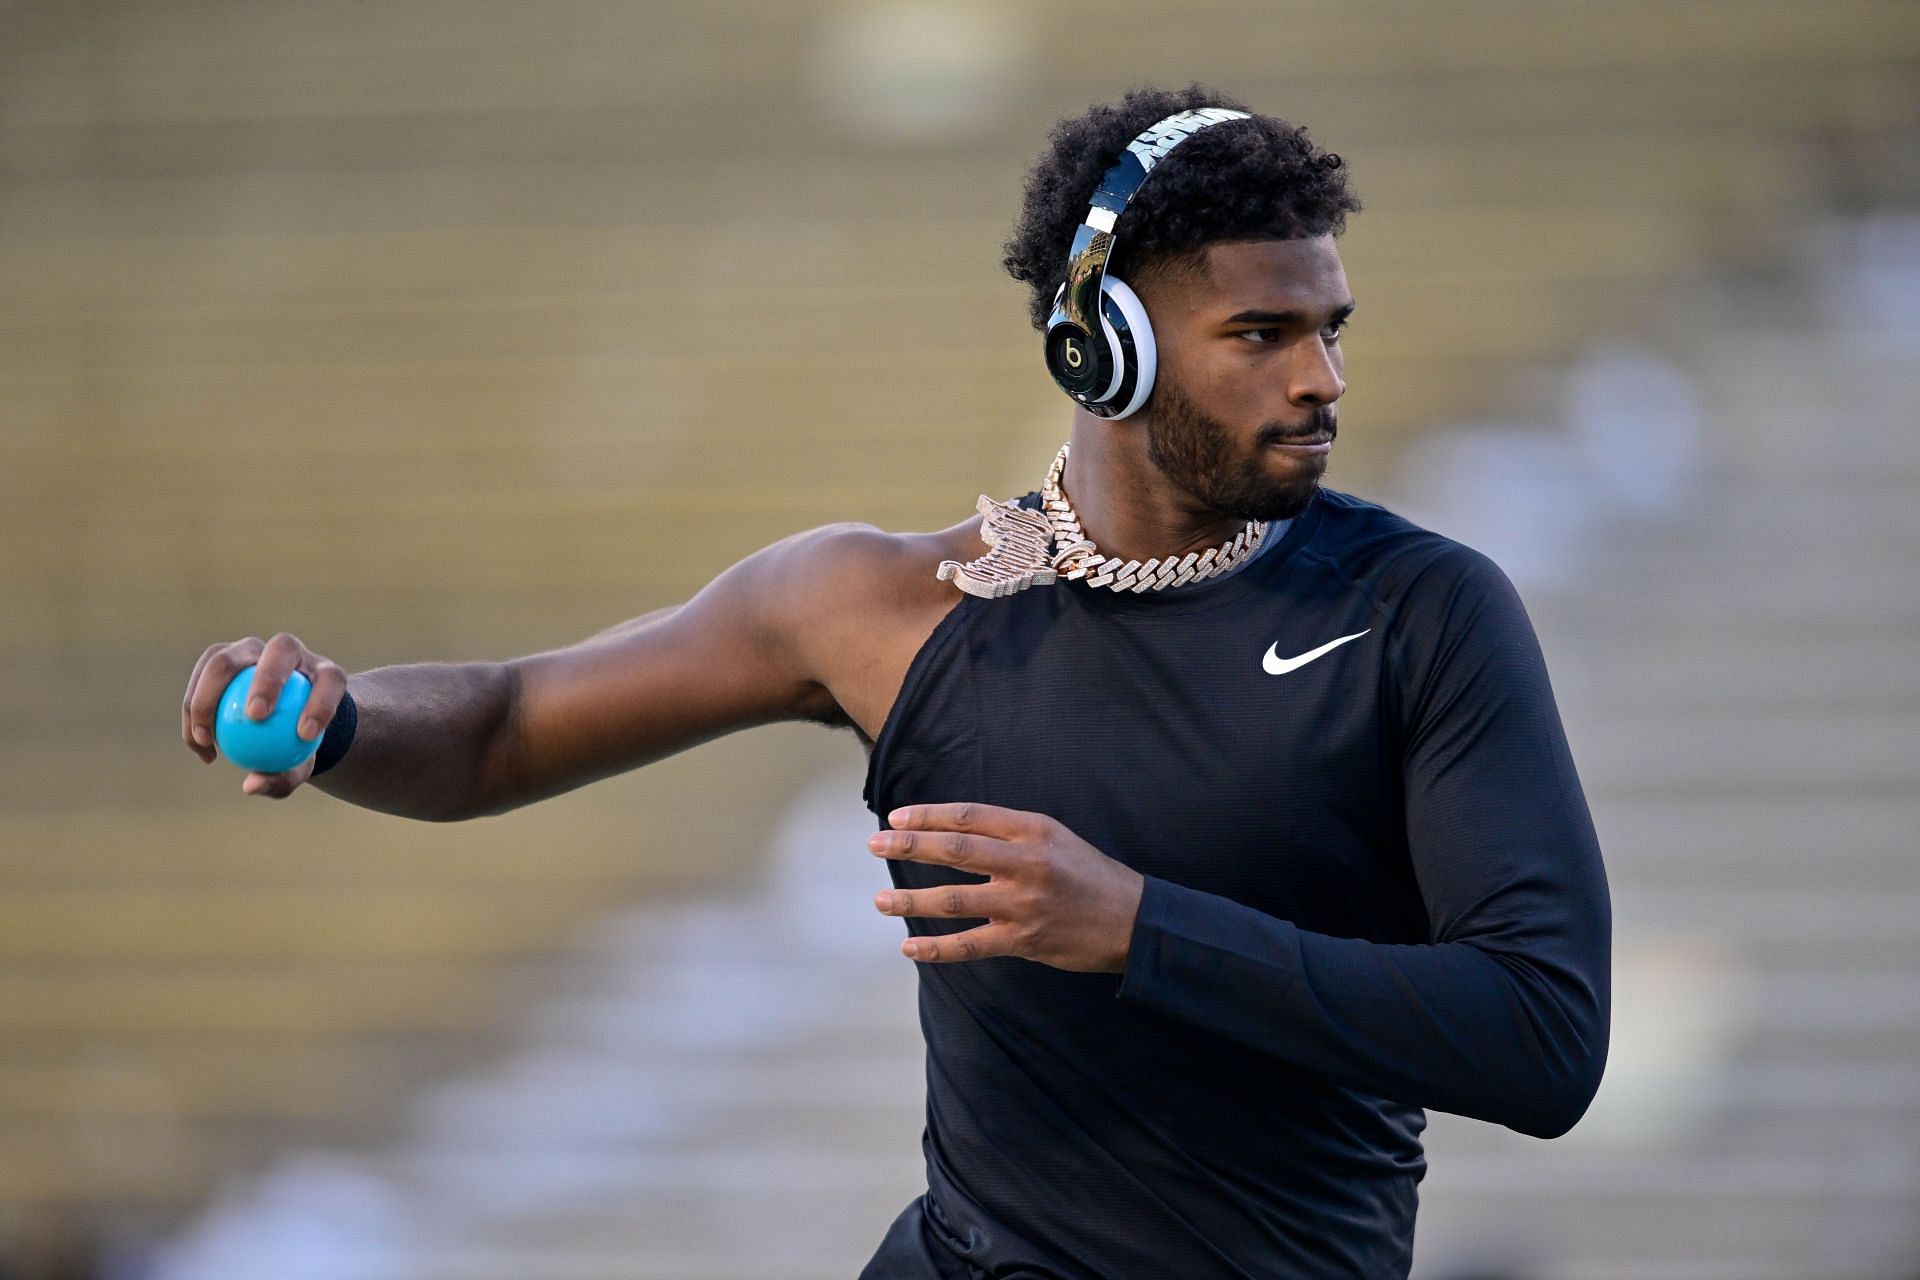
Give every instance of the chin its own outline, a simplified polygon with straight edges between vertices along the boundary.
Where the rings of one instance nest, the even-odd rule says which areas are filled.
[[[1319,489],[1326,470],[1325,457],[1305,459],[1287,459],[1278,477],[1266,468],[1242,477],[1240,483],[1219,494],[1223,501],[1213,504],[1219,509],[1240,519],[1272,522],[1296,517],[1306,509]]]
[[[1223,513],[1239,519],[1272,522],[1297,517],[1308,507],[1319,487],[1319,474],[1307,480],[1269,488],[1258,494],[1231,498],[1213,505]]]

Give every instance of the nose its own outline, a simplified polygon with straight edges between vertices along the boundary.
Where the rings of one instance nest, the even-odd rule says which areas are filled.
[[[1337,348],[1316,334],[1296,344],[1297,355],[1290,373],[1289,398],[1293,403],[1301,405],[1328,405],[1339,399],[1346,389],[1341,374],[1341,363]]]

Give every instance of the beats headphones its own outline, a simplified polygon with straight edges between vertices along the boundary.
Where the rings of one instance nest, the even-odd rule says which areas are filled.
[[[1205,107],[1168,116],[1138,135],[1103,176],[1071,245],[1065,282],[1057,293],[1045,333],[1045,361],[1053,379],[1083,408],[1100,418],[1123,419],[1139,409],[1151,391],[1156,371],[1156,343],[1144,308],[1134,291],[1120,278],[1107,275],[1107,265],[1116,243],[1115,222],[1156,164],[1185,139],[1213,125],[1251,117],[1247,111]]]

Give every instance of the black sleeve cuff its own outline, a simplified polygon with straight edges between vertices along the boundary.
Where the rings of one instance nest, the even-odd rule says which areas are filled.
[[[357,708],[350,692],[343,692],[341,701],[323,736],[314,758],[315,762],[311,777],[316,777],[335,766],[344,756],[352,743],[357,726]]]

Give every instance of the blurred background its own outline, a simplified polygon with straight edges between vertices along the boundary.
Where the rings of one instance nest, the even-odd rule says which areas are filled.
[[[179,744],[177,700],[206,644],[289,629],[345,667],[500,658],[555,647],[679,599],[770,540],[835,519],[931,530],[1034,487],[1070,424],[998,253],[1051,121],[1138,83],[1206,82],[1301,124],[1346,159],[1365,203],[1341,246],[1360,310],[1347,339],[1349,390],[1329,482],[1487,551],[1517,582],[1538,627],[1609,865],[1616,919],[1613,1045],[1606,1082],[1582,1125],[1553,1143],[1433,1113],[1416,1247],[1419,1280],[1739,1280],[1920,1277],[1920,173],[1920,5],[1869,0],[1353,0],[1265,5],[628,0],[67,0],[0,0],[0,1274],[8,1280],[853,1277],[921,1181],[919,1034],[899,923],[876,915],[857,740],[813,725],[760,729],[505,817],[441,827],[363,812],[307,789],[284,803],[242,797],[238,769],[201,765]]]

